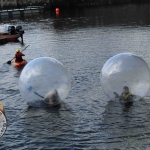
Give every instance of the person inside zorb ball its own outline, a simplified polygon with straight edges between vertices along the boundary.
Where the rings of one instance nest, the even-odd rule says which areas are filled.
[[[38,107],[46,107],[58,105],[61,103],[61,100],[64,100],[67,96],[70,90],[71,86],[71,80],[70,75],[68,71],[64,65],[57,60],[53,58],[49,57],[41,57],[33,60],[26,65],[22,71],[19,80],[19,88],[21,96],[24,98],[29,106]]]
[[[143,98],[146,96],[150,86],[150,70],[146,62],[141,58],[131,53],[122,53],[114,56],[109,59],[104,65],[101,71],[100,76],[100,80],[102,88],[105,94],[112,100],[119,100],[124,103],[132,102]]]
[[[46,104],[51,105],[51,106],[60,104],[60,98],[57,90],[52,90],[46,94],[45,97],[42,96],[36,92],[34,92],[35,94],[42,98],[42,99]]]
[[[134,100],[137,96],[132,94],[129,90],[130,89],[126,86],[123,87],[123,91],[120,96],[118,93],[114,92],[115,98],[116,99],[120,100],[121,102],[128,103],[132,103],[133,102],[133,98]],[[140,98],[140,97],[139,96],[139,98]]]

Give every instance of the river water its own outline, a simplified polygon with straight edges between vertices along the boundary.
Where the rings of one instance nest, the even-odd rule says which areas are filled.
[[[126,52],[131,52],[143,58],[150,67],[150,55],[149,51],[150,45],[150,5],[125,5],[123,6],[113,6],[94,8],[84,8],[76,10],[61,10],[59,16],[55,16],[55,12],[48,12],[43,16],[29,16],[22,18],[17,17],[12,20],[3,19],[2,22],[6,22],[16,24],[21,24],[25,31],[23,45],[20,41],[7,43],[0,46],[0,101],[4,104],[7,121],[7,129],[5,133],[0,139],[0,149],[11,150],[29,150],[68,149],[77,150],[81,149],[117,150],[150,150],[150,93],[142,100],[134,102],[131,107],[123,106],[118,101],[110,101],[104,94],[100,82],[100,71],[106,61],[111,57],[119,53]],[[55,58],[64,64],[70,73],[71,77],[71,89],[69,95],[62,103],[60,108],[29,108],[20,94],[18,86],[18,82],[21,70],[17,69],[12,65],[8,65],[6,62],[12,59],[16,48],[24,49],[27,45],[30,45],[24,52],[26,60],[29,62],[37,57],[48,56]]]

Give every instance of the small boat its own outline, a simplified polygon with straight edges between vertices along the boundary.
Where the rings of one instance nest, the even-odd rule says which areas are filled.
[[[25,60],[21,61],[23,62],[15,62],[14,60],[14,66],[17,67],[22,67],[26,65],[27,61]]]
[[[0,39],[3,39],[1,41],[9,42],[13,41],[17,41],[19,37],[20,39],[21,37],[22,42],[23,40],[23,38],[24,30],[22,30],[22,26],[18,25],[19,26],[15,26],[7,24],[1,24],[0,27]]]
[[[2,42],[7,41],[8,42],[17,41],[20,36],[21,38],[21,35],[19,34],[12,34],[14,35],[8,34],[0,34],[0,39],[2,39]]]

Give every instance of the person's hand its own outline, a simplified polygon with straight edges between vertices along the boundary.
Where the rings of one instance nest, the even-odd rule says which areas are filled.
[[[113,92],[116,97],[120,96],[115,92]]]

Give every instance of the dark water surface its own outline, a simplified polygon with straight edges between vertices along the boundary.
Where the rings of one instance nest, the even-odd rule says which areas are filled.
[[[6,133],[0,140],[0,149],[11,150],[22,150],[69,149],[75,149],[126,150],[150,150],[150,93],[142,100],[134,102],[132,106],[123,106],[118,102],[110,101],[104,94],[101,87],[99,78],[101,69],[106,61],[111,57],[122,52],[130,52],[140,56],[147,62],[150,67],[150,9],[150,5],[127,5],[125,6],[118,6],[95,8],[90,8],[79,10],[65,11],[61,11],[60,15],[56,16],[54,12],[52,13],[47,12],[44,17],[28,16],[24,18],[7,21],[15,24],[20,23],[25,30],[24,39],[24,43],[22,46],[21,42],[7,43],[0,46],[0,101],[2,101],[5,107],[8,125]],[[26,60],[29,62],[35,58],[43,56],[47,56],[54,57],[65,65],[70,73],[72,82],[70,93],[60,108],[47,109],[49,108],[29,108],[19,92],[18,85],[18,81],[21,71],[12,66],[5,63],[12,58],[17,48],[23,49],[26,45],[30,45],[24,52]]]

